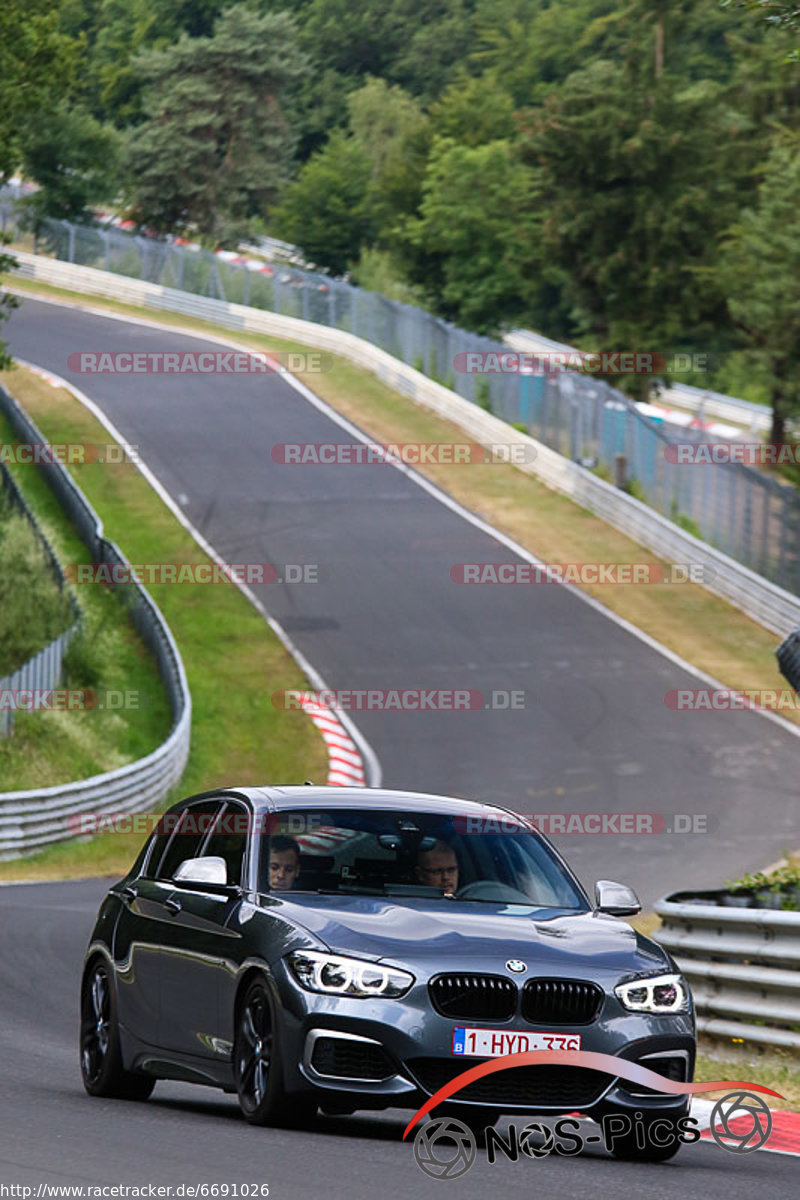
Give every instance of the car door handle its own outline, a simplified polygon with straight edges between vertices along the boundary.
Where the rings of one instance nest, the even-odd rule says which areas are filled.
[[[164,906],[168,911],[174,915],[181,911],[181,903],[179,899],[174,897],[170,897],[164,901]]]

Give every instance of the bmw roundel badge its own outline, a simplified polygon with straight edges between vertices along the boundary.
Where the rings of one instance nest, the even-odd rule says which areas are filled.
[[[506,967],[510,972],[519,974],[525,972],[527,968],[526,963],[517,959],[511,959],[506,962]]]

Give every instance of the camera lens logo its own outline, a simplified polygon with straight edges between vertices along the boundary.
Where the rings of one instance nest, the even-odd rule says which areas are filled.
[[[541,1122],[529,1122],[519,1134],[519,1148],[530,1158],[537,1159],[549,1156],[555,1145],[555,1139],[553,1129]]]
[[[758,1096],[745,1091],[728,1093],[716,1103],[710,1116],[710,1131],[714,1140],[721,1148],[734,1153],[749,1153],[758,1149],[766,1143],[772,1130],[772,1115],[766,1103]]]
[[[414,1142],[414,1155],[419,1167],[430,1177],[440,1179],[457,1179],[464,1175],[473,1165],[476,1155],[476,1140],[469,1128],[461,1122],[452,1118],[444,1118],[430,1121],[419,1129]]]

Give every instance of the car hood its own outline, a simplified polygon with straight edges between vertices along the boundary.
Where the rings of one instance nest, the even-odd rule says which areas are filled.
[[[669,965],[668,956],[658,945],[634,931],[627,923],[605,914],[488,903],[418,900],[398,902],[390,898],[350,896],[325,897],[311,894],[280,902],[283,913],[330,950],[393,963],[413,963],[430,968],[503,970],[508,959],[520,959],[531,968],[561,969],[568,973],[606,968],[611,971],[656,971]]]

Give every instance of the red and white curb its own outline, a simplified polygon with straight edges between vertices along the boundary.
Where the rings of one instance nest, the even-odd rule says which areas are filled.
[[[714,437],[724,441],[734,441],[743,439],[749,435],[746,430],[729,424],[707,421],[694,414],[670,408],[658,403],[654,404],[641,403],[636,406],[637,410],[658,423],[666,422],[672,425],[679,426],[695,430],[702,430]]]
[[[19,359],[14,360],[21,366],[23,366],[33,374],[37,376],[54,388],[58,389],[64,387],[64,381],[43,369]]]
[[[772,1129],[767,1143],[759,1149],[768,1152],[800,1156],[800,1113],[774,1109],[770,1111],[772,1116]],[[693,1098],[691,1104],[691,1116],[698,1120],[698,1127],[701,1131],[701,1137],[704,1142],[713,1141],[710,1129],[710,1118],[715,1102],[701,1098]],[[750,1117],[744,1116],[740,1118],[733,1117],[729,1122],[729,1128],[732,1134],[745,1135],[752,1126]]]
[[[328,785],[366,787],[366,777],[362,757],[354,741],[332,710],[309,697],[303,697],[300,704],[321,734],[326,744],[329,758]]]

